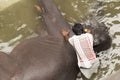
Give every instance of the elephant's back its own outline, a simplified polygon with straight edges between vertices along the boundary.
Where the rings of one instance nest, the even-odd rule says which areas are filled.
[[[32,78],[37,79],[37,78],[41,80],[53,80],[53,78],[56,78],[55,80],[58,78],[62,78],[60,79],[63,80],[67,78],[65,77],[71,76],[69,80],[73,80],[74,77],[75,79],[77,72],[78,74],[77,61],[77,60],[75,52],[71,46],[70,47],[69,43],[66,43],[62,40],[58,38],[56,38],[52,36],[47,36],[43,37],[38,37],[27,40],[21,44],[16,47],[11,54],[11,56],[16,57],[16,58],[19,62],[21,67],[20,68],[21,74],[25,74],[23,79],[23,77],[20,79],[23,80],[31,80]],[[28,76],[28,74],[30,79],[27,79]],[[34,75],[31,75],[32,74]],[[56,76],[58,77],[55,77]]]

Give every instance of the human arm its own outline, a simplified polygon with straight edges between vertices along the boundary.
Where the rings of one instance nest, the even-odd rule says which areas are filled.
[[[61,33],[65,39],[67,42],[69,38],[69,31],[68,31],[64,29],[63,30],[62,28]]]

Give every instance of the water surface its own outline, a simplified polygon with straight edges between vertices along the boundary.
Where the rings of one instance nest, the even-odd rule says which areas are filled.
[[[85,21],[83,20],[88,19],[92,12],[96,11],[98,13],[95,15],[99,16],[97,18],[99,22],[103,22],[111,29],[109,30],[111,38],[113,39],[112,46],[109,50],[100,53],[100,55],[101,65],[98,73],[93,75],[90,80],[100,80],[105,77],[111,74],[120,69],[120,0],[97,0],[99,1],[93,0],[55,0],[55,1],[65,18],[67,22],[68,22],[71,24],[78,22]],[[39,3],[38,2],[37,0],[13,0],[13,3],[12,0],[0,0],[1,4],[0,2],[0,50],[8,53],[20,42],[30,37],[40,33],[43,28],[43,26],[41,16],[39,16],[39,13],[35,10],[34,5]],[[103,2],[99,5],[98,4],[99,2]]]

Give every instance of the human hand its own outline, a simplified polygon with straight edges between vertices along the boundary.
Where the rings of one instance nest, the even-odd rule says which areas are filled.
[[[91,30],[86,28],[85,27],[84,32],[89,33],[91,33]]]
[[[62,28],[61,33],[64,37],[69,35],[69,31],[64,29],[63,30]]]

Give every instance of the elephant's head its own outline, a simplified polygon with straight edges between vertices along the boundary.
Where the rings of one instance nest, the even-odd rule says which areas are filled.
[[[101,27],[101,26],[98,28],[93,29],[93,39],[94,37],[93,43],[95,52],[98,52],[106,50],[110,48],[111,46],[112,40],[110,36],[109,35],[108,30],[106,30],[102,28]]]

